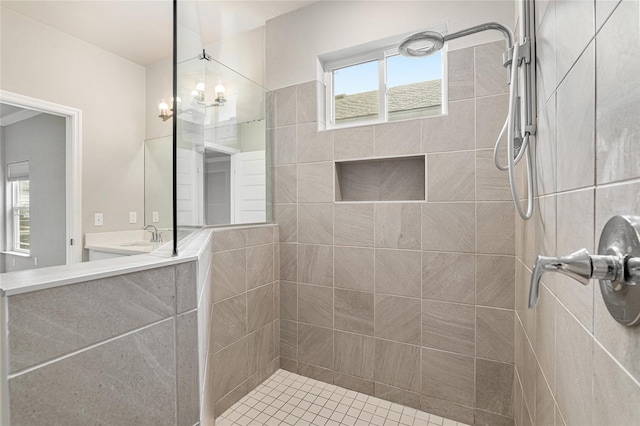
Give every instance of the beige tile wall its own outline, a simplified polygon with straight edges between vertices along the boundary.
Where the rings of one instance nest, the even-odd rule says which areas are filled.
[[[274,225],[252,227],[216,229],[212,232],[208,252],[209,260],[203,266],[205,277],[202,283],[202,292],[199,308],[206,330],[201,333],[201,341],[209,343],[202,345],[201,362],[205,367],[202,374],[203,388],[203,404],[202,425],[212,425],[213,420],[279,368],[280,324],[280,295],[279,276],[278,227]]]
[[[565,1],[536,1],[539,122],[536,144],[537,176],[537,204],[534,218],[526,224],[516,217],[516,251],[515,418],[518,425],[631,425],[640,423],[640,327],[628,328],[618,324],[609,316],[595,281],[584,287],[565,277],[548,274],[544,276],[539,303],[534,311],[526,308],[531,268],[536,254],[565,255],[583,247],[593,252],[604,224],[611,216],[618,214],[640,214],[640,143],[640,26],[640,9],[638,0]]]
[[[268,133],[273,146],[275,219],[280,228],[281,317],[280,322],[281,366],[289,370],[468,423],[499,425],[513,423],[514,335],[514,213],[509,198],[507,176],[493,171],[492,148],[506,115],[506,73],[501,65],[502,43],[492,43],[449,53],[449,115],[340,130],[316,131],[324,126],[323,109],[317,112],[318,96],[324,97],[324,87],[316,81],[273,91]],[[334,161],[426,154],[426,202],[333,202]]]

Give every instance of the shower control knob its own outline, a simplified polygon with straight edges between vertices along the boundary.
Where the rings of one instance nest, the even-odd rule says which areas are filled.
[[[540,280],[543,274],[549,271],[558,272],[570,277],[584,285],[588,284],[591,278],[598,279],[604,300],[611,315],[619,322],[627,326],[640,325],[640,275],[640,217],[630,216],[615,216],[609,220],[603,229],[601,236],[597,255],[590,255],[587,250],[583,249],[564,257],[556,257],[538,256],[535,262],[531,279],[529,297],[529,308],[533,308],[538,303]]]

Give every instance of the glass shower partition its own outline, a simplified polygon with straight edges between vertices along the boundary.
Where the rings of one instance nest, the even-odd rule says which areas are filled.
[[[174,98],[176,127],[175,138],[175,198],[174,207],[176,252],[189,235],[207,225],[212,226],[270,222],[272,218],[269,156],[266,140],[266,89],[262,86],[209,56],[203,47],[196,1],[189,0],[177,3],[177,48],[175,66],[176,89]]]

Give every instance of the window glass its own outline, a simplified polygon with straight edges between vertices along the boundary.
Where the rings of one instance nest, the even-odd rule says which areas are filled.
[[[20,252],[29,252],[30,248],[30,222],[29,207],[30,203],[29,190],[29,180],[19,180],[11,182],[13,195],[12,199],[13,221],[13,250]]]
[[[333,70],[334,119],[336,124],[357,121],[371,120],[379,118],[379,90],[378,61],[371,61]]]
[[[408,58],[401,55],[388,56],[386,60],[387,84],[387,110],[389,120],[405,119],[429,115],[441,114],[442,108],[442,81],[441,52],[432,55],[423,57]]]

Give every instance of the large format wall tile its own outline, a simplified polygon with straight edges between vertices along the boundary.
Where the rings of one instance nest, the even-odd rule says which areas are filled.
[[[623,1],[597,36],[597,62],[596,66],[597,84],[596,106],[597,150],[597,180],[599,184],[640,177],[640,168],[639,164],[640,150],[636,142],[640,134],[640,125],[637,118],[640,113],[640,90],[638,80],[640,73],[640,58],[634,54],[627,54],[622,45],[635,46],[636,50],[640,42],[640,24],[637,18],[640,6],[637,1]]]
[[[291,86],[273,91],[272,95],[273,97],[274,123],[276,127],[291,125],[297,122],[296,118],[297,86]]]
[[[376,292],[403,296],[416,297],[420,297],[421,277],[421,253],[413,251],[393,250],[387,250],[377,249],[375,253],[375,288]]]
[[[595,164],[595,66],[595,43],[591,43],[587,49],[558,88],[557,95],[557,154],[558,173],[557,178],[558,191],[564,191],[593,185],[595,180],[594,168]],[[562,167],[570,161],[576,161],[581,167]]]
[[[297,165],[287,165],[285,166],[277,166],[273,168],[274,191],[273,196],[274,203],[297,203],[297,190],[298,182]]]
[[[335,329],[370,335],[374,335],[374,294],[370,292],[353,291],[349,290],[334,289],[334,303]]]
[[[578,58],[594,35],[594,2],[586,1],[558,0],[555,5],[556,19],[556,54],[557,82],[561,81]]]
[[[475,227],[475,208],[474,203],[427,203],[422,206],[422,249],[436,251],[473,252],[475,249],[475,240],[476,236]]]
[[[298,282],[327,286],[333,286],[333,246],[326,246],[303,244],[298,244]]]
[[[474,126],[474,100],[463,100],[465,101],[449,102],[448,115],[427,118],[422,121],[423,128],[422,137],[422,151],[427,153],[466,150],[470,150],[475,148]]]
[[[588,334],[564,308],[559,308],[556,318],[557,322],[556,378],[556,399],[565,419],[568,424],[587,424],[592,420],[593,408],[591,404],[584,404],[580,401],[589,401],[592,395],[593,375],[583,373],[593,371],[593,358],[594,342]]]
[[[194,426],[199,420],[199,406],[200,402],[199,383],[198,354],[198,334],[197,313],[194,311],[177,317],[176,322],[176,361],[177,369],[176,373],[177,377],[177,426]]]
[[[274,298],[273,293],[273,285],[269,284],[247,292],[247,331],[250,332],[254,331],[270,322],[274,320],[274,306],[273,302]]]
[[[476,342],[475,321],[475,310],[473,306],[433,301],[422,300],[422,345],[426,347],[473,356],[475,355]]]
[[[470,254],[423,252],[422,257],[422,297],[426,299],[473,304],[476,298],[474,281],[475,273],[475,267],[474,256]]]
[[[343,373],[367,379],[373,380],[374,376],[374,366],[375,344],[373,337],[364,336],[356,334],[335,331],[335,346],[334,369]]]
[[[298,241],[303,243],[322,244],[333,244],[333,204],[300,204],[298,208]]]
[[[374,214],[375,209],[374,204],[335,204],[334,219],[335,244],[340,245],[370,247],[374,246]]]
[[[500,41],[496,42],[484,44],[475,47],[475,74],[476,96],[479,97],[502,93],[508,93],[509,89],[507,71],[502,65],[501,60],[505,47],[504,42]]]
[[[513,257],[507,256],[496,256],[478,255],[476,258],[476,266],[477,270],[476,279],[476,303],[479,305],[510,309],[514,309],[515,291],[513,283],[515,279],[515,266]]]
[[[511,310],[507,310],[478,307],[476,309],[476,355],[482,358],[510,363],[514,362],[514,312]]]
[[[335,275],[335,286],[348,289],[373,291],[374,287],[374,249],[367,248],[341,247],[336,246],[334,249]]]
[[[447,56],[448,66],[447,72],[448,84],[448,99],[452,101],[471,98],[475,97],[474,80],[474,53],[473,48],[467,48],[449,52]]]
[[[274,251],[272,243],[259,246],[251,247],[247,248],[247,288],[249,290],[274,281]]]
[[[276,204],[274,207],[274,217],[278,224],[280,229],[279,236],[280,242],[293,242],[297,241],[298,235],[297,236],[298,228],[298,208],[296,204]]]
[[[420,368],[420,347],[378,339],[375,339],[375,377],[376,381],[396,387],[416,392],[420,391],[420,377],[416,373]]]
[[[509,416],[513,416],[513,392],[514,370],[513,364],[508,364],[491,361],[478,358],[476,361],[476,406],[478,408]]]
[[[444,352],[423,348],[422,351],[422,393],[426,395],[468,405],[473,405],[475,400],[474,387],[474,358],[467,356]]]
[[[298,326],[298,361],[302,363],[309,364],[320,367],[329,368],[333,368],[333,333],[332,329],[314,326],[301,323]]]
[[[503,126],[508,112],[508,95],[504,94],[500,94],[476,99],[476,118],[475,122],[476,126],[476,148],[480,148],[493,149]],[[506,149],[506,134],[502,140],[502,147]],[[507,172],[502,172],[505,176]]]
[[[295,126],[291,126],[289,127],[280,127],[269,131],[270,135],[267,135],[273,144],[273,165],[278,166],[278,165],[295,164],[297,156],[297,150],[296,145],[297,135]]]
[[[318,115],[318,102],[324,98],[324,85],[318,81],[311,81],[297,86],[296,103],[296,111],[297,123],[317,122],[318,121],[323,122],[324,120]]]
[[[246,249],[241,249],[219,253],[215,253],[212,258],[211,273],[213,285],[213,298],[215,302],[241,293],[245,292],[247,288],[246,283]]]
[[[180,264],[175,267],[176,306],[177,314],[182,313],[196,308],[197,304],[197,262],[189,262]]]
[[[175,314],[176,292],[173,266],[92,281],[13,296],[8,298],[10,371],[14,372],[152,323]]]
[[[332,288],[327,287],[303,284],[298,284],[298,321],[313,325],[328,327],[333,327],[334,312],[333,307],[334,301]]]
[[[427,155],[427,200],[431,202],[444,201],[470,201],[475,199],[475,153],[472,151],[461,152],[434,154]]]
[[[375,297],[375,333],[376,337],[418,345],[420,344],[421,314],[420,300],[418,299],[378,294]]]
[[[247,314],[246,295],[242,294],[213,304],[211,315],[212,350],[215,352],[244,337],[247,333]]]
[[[375,155],[379,157],[382,156],[388,156],[414,154],[420,153],[421,149],[420,145],[421,137],[421,123],[417,120],[409,120],[411,121],[393,122],[387,123],[375,126],[374,135],[375,133]]]
[[[174,425],[176,417],[176,361],[174,353],[175,320],[170,319],[133,333],[13,378],[9,382],[9,395],[11,403],[11,424],[18,425],[53,424],[76,425],[96,424],[129,425],[144,422],[156,425]]]
[[[298,147],[297,145],[298,162],[302,163],[333,160],[333,132],[329,131],[318,131],[318,125],[315,121],[310,123],[297,126],[298,133],[297,137]]]
[[[334,156],[336,160],[372,157],[374,156],[374,126],[367,126],[348,129],[342,129],[334,131]]]
[[[249,376],[257,373],[270,362],[275,359],[275,343],[274,324],[270,322],[269,324],[248,335],[248,372]]]
[[[597,345],[594,348],[594,389],[598,389],[593,395],[593,424],[604,425],[631,425],[637,422],[640,417],[640,387],[633,381],[631,377],[618,367],[613,359]]]
[[[248,347],[247,342],[248,338],[245,337],[238,341],[218,352],[213,355],[212,364],[214,395],[214,401],[217,401],[236,387],[248,378]]]
[[[376,239],[375,243],[376,247],[406,249],[412,249],[416,250],[420,249],[420,205],[413,203],[406,203],[400,204],[390,203],[376,204],[375,215],[375,235]]]
[[[332,202],[334,198],[333,193],[333,164],[330,162],[321,162],[323,163],[302,164],[298,165],[298,202]]]

